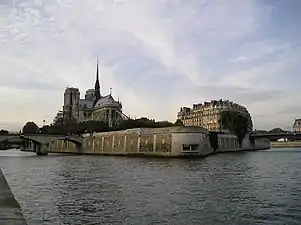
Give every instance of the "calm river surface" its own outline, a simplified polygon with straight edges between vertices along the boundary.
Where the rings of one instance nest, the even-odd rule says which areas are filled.
[[[159,224],[201,224],[234,225],[275,224],[284,225],[301,224],[301,149],[279,149],[257,152],[222,154],[212,156],[201,159],[173,159],[139,158],[96,156],[68,156],[50,155],[43,157],[38,157],[30,153],[20,152],[16,150],[0,151],[0,165],[7,179],[14,194],[21,206],[29,225],[82,224],[123,224],[136,225]]]

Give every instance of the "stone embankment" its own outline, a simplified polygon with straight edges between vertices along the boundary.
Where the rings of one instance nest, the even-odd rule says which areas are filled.
[[[271,148],[301,148],[301,141],[294,141],[292,142],[271,142]]]
[[[236,136],[232,135],[221,134],[217,135],[217,149],[214,150],[211,146],[209,138],[209,133],[206,129],[198,127],[168,127],[166,128],[139,128],[120,131],[109,132],[90,134],[85,135],[81,146],[78,145],[69,141],[59,140],[49,143],[47,152],[66,153],[88,154],[111,155],[133,155],[177,157],[194,156],[206,156],[218,152],[224,152],[248,150],[266,149],[271,147],[266,140],[256,140],[252,145],[249,140],[244,142],[243,148],[240,148],[238,140]]]
[[[15,199],[1,170],[0,168],[0,225],[25,225],[27,224],[20,209],[18,202]]]

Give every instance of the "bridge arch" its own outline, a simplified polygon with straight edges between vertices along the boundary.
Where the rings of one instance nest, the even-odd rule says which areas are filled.
[[[78,140],[71,137],[72,138],[68,137],[60,137],[55,140],[52,140],[52,142],[57,140],[61,140],[70,142],[74,144],[79,145],[81,146],[82,144],[82,142]]]
[[[21,147],[25,144],[24,143],[22,139],[18,137],[13,137],[15,138],[12,138],[0,140],[0,149],[9,149],[13,145]]]
[[[49,151],[54,152],[63,152],[68,149],[68,151],[75,152],[81,152],[82,146],[82,140],[70,137],[57,137],[59,138],[52,139],[47,145]],[[72,143],[74,145],[69,145],[68,143]]]
[[[41,148],[43,144],[43,143],[35,139],[31,138],[25,137],[21,135],[20,138],[27,141],[23,147],[25,148],[23,150],[27,151],[25,150],[28,149],[32,149],[33,151],[38,153],[39,151],[40,153]]]
[[[43,145],[49,144],[55,141],[60,140],[67,141],[73,143],[77,145],[81,145],[82,144],[82,140],[77,137],[70,136],[50,135],[44,135],[46,136],[40,135],[21,135],[20,138],[29,140],[35,142],[39,144],[45,144]]]

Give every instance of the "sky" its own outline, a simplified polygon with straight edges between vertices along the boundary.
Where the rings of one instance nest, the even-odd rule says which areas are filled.
[[[0,129],[20,130],[27,121],[33,121],[42,126],[42,120],[51,123],[58,110],[62,109],[64,89],[68,87],[78,87],[83,98],[86,89],[93,88],[95,80],[97,55],[99,59],[101,94],[109,94],[110,87],[114,97],[122,100],[124,113],[133,117],[146,117],[174,122],[180,107],[215,99],[227,99],[247,107],[252,117],[255,129],[271,129],[275,127],[287,128],[293,124],[294,118],[301,118],[301,77],[300,73],[301,69],[301,0],[243,0],[188,0],[83,0],[0,0]]]

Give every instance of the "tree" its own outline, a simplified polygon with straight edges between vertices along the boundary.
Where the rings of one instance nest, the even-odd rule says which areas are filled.
[[[110,130],[108,124],[103,121],[86,121],[81,123],[80,123],[76,126],[74,126],[73,132],[78,134],[86,132],[90,133],[97,132],[106,132]]]
[[[248,133],[249,123],[248,119],[237,112],[235,111],[222,111],[221,114],[219,122],[221,126],[222,129],[228,129],[230,133],[231,133],[237,136],[239,141],[240,146],[241,144],[243,139],[246,135]]]
[[[280,128],[275,128],[273,129],[268,131],[268,133],[275,134],[284,133],[288,133]]]
[[[210,144],[214,151],[215,152],[218,148],[218,133],[216,132],[210,132],[209,134],[209,138]]]
[[[174,124],[174,126],[184,126],[183,122],[179,119],[178,118]]]
[[[103,121],[86,121],[78,123],[75,119],[67,119],[59,115],[50,126],[46,125],[40,128],[39,127],[39,132],[45,134],[62,134],[77,135],[85,133],[102,132],[121,130],[136,128],[158,128],[162,127],[181,126],[177,124],[182,124],[181,120],[175,123],[167,121],[156,121],[153,119],[149,119],[145,117],[134,119],[123,120],[117,127],[109,127],[107,123]]]
[[[170,127],[175,125],[171,122],[167,121],[156,121],[153,119],[149,119],[145,117],[141,117],[143,118],[134,119],[130,119],[122,121],[119,125],[118,130],[122,130],[136,128],[155,128]]]
[[[27,122],[24,126],[22,130],[23,132],[23,134],[35,134],[39,133],[39,128],[35,123],[30,121],[31,122]]]
[[[45,134],[55,134],[58,132],[55,132],[55,128],[53,126],[47,125],[42,126],[44,127],[39,128],[40,133]]]
[[[0,135],[6,135],[10,133],[6,130],[2,129],[0,131]]]

